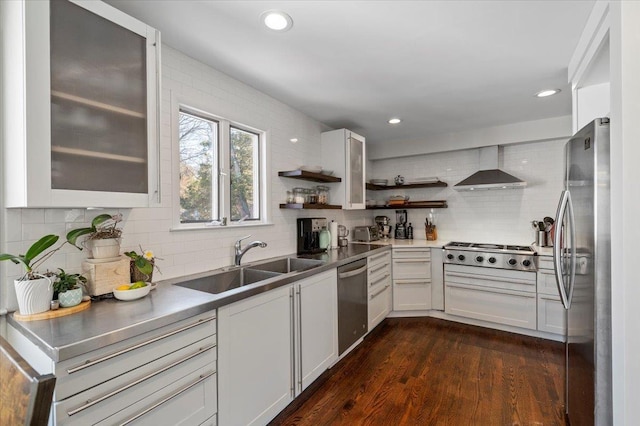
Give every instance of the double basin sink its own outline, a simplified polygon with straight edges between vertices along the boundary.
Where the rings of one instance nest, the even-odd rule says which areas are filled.
[[[315,268],[321,266],[325,262],[321,260],[288,257],[275,260],[243,266],[238,266],[224,269],[218,272],[202,277],[175,283],[175,285],[214,294],[218,294],[230,290],[294,272],[299,272]]]

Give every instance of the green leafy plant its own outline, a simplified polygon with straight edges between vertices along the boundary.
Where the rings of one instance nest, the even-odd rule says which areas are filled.
[[[39,278],[38,275],[44,275],[37,272],[37,268],[45,261],[49,258],[65,244],[63,243],[60,247],[47,251],[50,248],[59,240],[59,236],[50,234],[41,238],[33,244],[30,247],[25,254],[14,255],[6,253],[0,254],[0,261],[9,260],[16,264],[22,264],[25,269],[25,273],[20,279],[20,281],[30,280]]]
[[[67,274],[62,268],[58,268],[59,272],[55,273],[56,279],[53,284],[54,290],[57,293],[61,293],[70,290],[78,288],[83,285],[87,283],[87,278],[80,274]]]
[[[86,240],[91,240],[117,238],[121,237],[122,233],[121,229],[117,228],[117,224],[122,221],[122,215],[120,214],[113,215],[105,214],[101,214],[94,218],[91,223],[91,227],[79,228],[69,231],[66,236],[68,242],[69,242],[81,250],[83,249],[76,244],[78,238],[84,235],[88,235]]]

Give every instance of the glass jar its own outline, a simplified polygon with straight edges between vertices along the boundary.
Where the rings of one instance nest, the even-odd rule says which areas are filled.
[[[318,202],[318,193],[316,189],[314,188],[310,188],[312,189],[308,189],[309,199],[308,203],[313,204],[317,204]]]
[[[305,196],[306,198],[305,190],[306,192],[305,188],[297,187],[293,189],[293,194],[294,202],[298,204],[304,204],[306,201]]]
[[[327,186],[321,185],[316,186],[316,188],[318,196],[318,204],[329,204],[329,189],[331,189]]]
[[[287,204],[291,204],[295,203],[295,198],[292,190],[287,190],[286,193],[286,202]]]

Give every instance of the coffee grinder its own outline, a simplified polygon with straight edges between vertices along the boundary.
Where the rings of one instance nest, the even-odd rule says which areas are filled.
[[[407,239],[407,210],[396,210],[396,218],[395,239]]]

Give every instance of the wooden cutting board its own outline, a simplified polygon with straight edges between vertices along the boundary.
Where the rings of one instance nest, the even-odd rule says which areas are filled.
[[[90,308],[91,300],[82,302],[78,305],[72,307],[64,308],[60,308],[56,310],[51,310],[35,314],[27,315],[22,315],[17,312],[14,313],[14,319],[21,321],[31,321],[49,319],[60,317],[76,313]]]

